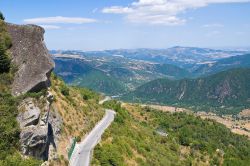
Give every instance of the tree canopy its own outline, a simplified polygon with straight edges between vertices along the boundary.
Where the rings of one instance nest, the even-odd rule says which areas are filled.
[[[5,20],[5,18],[1,11],[0,12],[0,18],[1,20]]]

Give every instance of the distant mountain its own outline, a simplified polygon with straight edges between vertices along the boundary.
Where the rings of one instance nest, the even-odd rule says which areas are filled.
[[[52,50],[51,53],[55,54],[59,54],[78,55],[92,57],[103,57],[101,58],[108,57],[121,57],[129,59],[140,60],[154,63],[165,64],[169,64],[177,66],[195,74],[195,76],[202,74],[202,68],[210,65],[215,63],[220,60],[223,59],[235,56],[244,55],[250,52],[247,50],[224,50],[204,48],[190,47],[183,47],[177,46],[172,48],[162,49],[119,49],[113,50],[95,51],[91,51],[85,52],[76,50],[58,51]]]
[[[133,59],[150,61],[153,62],[161,63],[178,65],[179,66],[183,66],[187,65],[201,63],[199,64],[207,63],[213,61],[217,61],[218,59],[227,58],[233,56],[245,54],[248,52],[246,51],[242,51],[238,50],[234,51],[228,50],[223,50],[204,48],[188,47],[184,47],[176,46],[178,47],[174,47],[166,49],[119,49],[115,50],[95,51],[90,52],[72,51],[62,51],[59,53],[66,54],[80,54],[92,56],[120,56]]]
[[[250,54],[246,54],[246,55],[235,56],[227,58],[221,59],[215,62],[201,65],[194,71],[193,70],[193,74],[198,75],[205,75],[217,73],[221,71],[224,71],[229,69],[238,68],[250,68]]]
[[[178,79],[187,77],[190,73],[183,69],[173,65],[155,63],[130,59],[118,56],[98,57],[93,56],[73,55],[68,55],[65,54],[53,56],[56,64],[55,73],[63,78],[68,84],[82,86],[90,88],[94,90],[108,94],[117,95],[125,92],[131,90],[133,90],[137,87],[155,79],[161,78]]]
[[[118,94],[123,93],[125,92],[125,88],[120,81],[113,78],[102,71],[94,68],[83,61],[75,59],[65,58],[58,58],[54,59],[56,66],[54,72],[64,80],[68,84],[77,86],[86,87],[92,89],[96,91],[101,92],[108,94]]]
[[[54,57],[56,64],[55,72],[65,80],[68,84],[86,87],[111,95],[118,95],[132,91],[146,83],[161,78],[166,78],[172,80],[177,80],[185,78],[195,78],[203,76],[206,76],[230,69],[237,68],[245,68],[250,67],[250,54],[241,55],[246,51],[228,51],[189,47],[173,47],[173,48],[157,50],[156,49],[113,50],[90,52],[84,52],[75,50],[73,51],[50,51],[55,55]],[[92,81],[85,81],[88,79]]]
[[[250,106],[250,69],[232,69],[234,70],[225,71],[211,76],[194,79],[171,80],[167,79],[157,79],[139,87],[134,91],[123,96],[122,98],[126,100],[134,101],[139,102],[145,102],[167,104],[174,105],[199,106],[203,108],[207,106],[223,108],[224,107],[228,108],[232,106],[237,107],[243,107]]]

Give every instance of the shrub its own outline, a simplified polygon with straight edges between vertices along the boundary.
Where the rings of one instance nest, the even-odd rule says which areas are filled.
[[[69,89],[66,85],[62,85],[64,86],[61,86],[60,90],[63,95],[65,96],[69,96]]]
[[[79,136],[76,137],[76,142],[81,142],[81,137]]]

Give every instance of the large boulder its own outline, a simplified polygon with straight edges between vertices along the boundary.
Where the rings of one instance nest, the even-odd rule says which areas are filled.
[[[44,159],[45,153],[47,147],[48,141],[48,126],[29,126],[27,127],[22,129],[22,131],[20,135],[20,139],[22,152],[25,156],[26,155],[32,156],[39,159]]]
[[[12,91],[13,95],[17,96],[24,93],[29,92],[37,92],[44,88],[47,88],[50,84],[49,78],[50,74],[54,67],[54,63],[51,56],[48,51],[44,43],[44,29],[38,26],[34,25],[16,25],[7,23],[7,28],[12,40],[12,47],[10,48],[11,56],[12,54],[13,63],[17,68],[17,70],[12,87]]]

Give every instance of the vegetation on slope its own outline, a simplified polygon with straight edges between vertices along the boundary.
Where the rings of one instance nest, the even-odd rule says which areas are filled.
[[[117,94],[124,93],[126,90],[125,86],[118,80],[100,70],[94,68],[88,64],[78,59],[77,60],[73,59],[55,59],[56,66],[55,71],[55,73],[63,79],[68,84],[77,86],[84,87],[100,92],[111,95],[112,94]],[[64,67],[67,66],[67,68]]]
[[[235,68],[250,68],[250,54],[245,54],[243,55],[235,56],[218,60],[218,61],[212,64],[205,64],[201,65],[194,71],[193,72],[194,75],[209,75],[214,74],[219,72],[224,71]]]
[[[90,90],[84,88],[72,87],[68,86],[59,78],[52,73],[51,80],[52,85],[50,89],[55,99],[52,105],[52,111],[57,111],[60,115],[62,119],[62,130],[57,151],[59,155],[59,161],[55,161],[51,162],[51,165],[66,166],[68,165],[67,158],[68,158],[67,153],[67,148],[70,144],[70,139],[76,137],[79,142],[84,136],[86,134],[90,131],[103,116],[104,112],[102,108],[98,103],[99,101],[100,95]]]
[[[7,50],[11,45],[11,41],[9,36],[6,30],[5,23],[1,20],[3,17],[1,13],[0,14],[0,165],[3,166],[36,166],[42,163],[31,158],[27,159],[22,158],[18,151],[20,147],[19,142],[19,135],[20,131],[18,123],[16,117],[18,113],[17,106],[21,98],[16,98],[12,96],[10,90],[10,86],[12,82],[14,74],[14,70],[15,69],[11,68],[9,55]]]
[[[186,107],[191,107],[194,109],[209,111],[215,111],[216,109],[220,112],[224,110],[224,113],[237,113],[241,110],[246,108],[250,106],[250,69],[234,69],[232,70],[226,71],[213,75],[207,77],[203,77],[196,79],[187,79],[179,80],[175,81],[166,79],[161,79],[155,80],[144,85],[136,89],[135,91],[125,95],[122,99],[138,102],[146,102],[166,104],[179,106]]]
[[[76,85],[82,87],[86,87],[95,91],[104,93],[108,95],[121,94],[126,92],[126,87],[120,83],[120,81],[110,76],[105,75],[102,71],[93,71],[86,75],[85,75],[74,80],[75,81],[71,83],[74,85]]]
[[[11,46],[11,40],[9,34],[7,32],[6,26],[4,21],[1,18],[0,20],[0,73],[9,72],[10,68],[10,60],[11,62],[9,55],[8,51],[7,51]]]
[[[79,52],[80,55],[61,55],[64,57],[57,56],[54,58],[56,63],[55,73],[59,76],[63,78],[68,84],[75,85],[92,89],[96,91],[102,92],[109,95],[119,95],[125,92],[133,90],[137,87],[142,85],[150,81],[160,78],[179,79],[184,78],[190,76],[190,73],[184,69],[170,64],[162,64],[149,62],[130,59],[120,56],[88,56]],[[68,54],[77,54],[74,52],[70,52],[69,50]],[[64,66],[67,65],[67,68]]]
[[[95,148],[94,153],[93,165],[114,165],[118,166],[123,165],[142,165],[146,166],[157,165],[161,166],[170,165],[214,165],[247,166],[250,161],[250,141],[245,137],[233,134],[226,127],[211,120],[205,120],[183,113],[175,113],[173,114],[161,112],[147,108],[143,108],[135,105],[126,105],[122,108],[119,102],[112,101],[105,103],[106,107],[116,110],[117,114],[114,122],[111,126],[105,133],[100,144]],[[159,135],[158,131],[169,134],[166,136]]]

